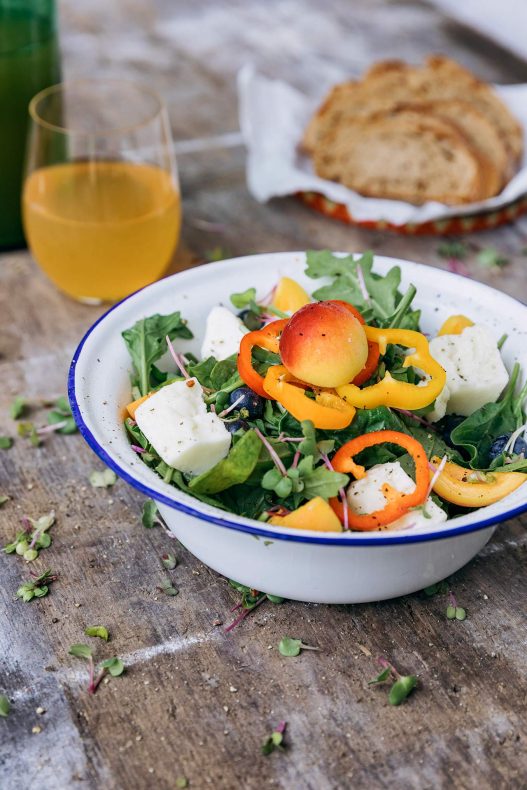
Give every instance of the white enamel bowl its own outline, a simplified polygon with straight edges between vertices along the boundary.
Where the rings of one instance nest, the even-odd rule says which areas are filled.
[[[130,399],[130,361],[120,333],[141,317],[180,310],[196,336],[193,341],[180,341],[179,348],[199,352],[206,316],[214,304],[229,304],[229,295],[255,285],[260,296],[267,294],[282,274],[295,278],[310,292],[322,284],[304,276],[305,253],[279,253],[242,257],[185,271],[151,285],[114,306],[90,328],[74,354],[69,377],[69,396],[79,429],[94,452],[124,480],[155,500],[170,530],[200,560],[222,574],[257,589],[295,600],[331,603],[357,603],[390,598],[414,592],[444,578],[466,564],[488,542],[498,524],[527,509],[527,484],[500,502],[434,527],[396,532],[328,534],[288,528],[273,527],[210,507],[166,484],[137,457],[130,447],[122,422],[123,407]],[[422,330],[433,334],[448,315],[462,313],[489,326],[497,336],[509,334],[502,351],[508,368],[518,359],[527,370],[527,307],[508,296],[468,279],[416,263],[376,256],[374,270],[382,274],[395,264],[401,266],[404,289],[411,282],[417,287],[416,305],[423,310]]]

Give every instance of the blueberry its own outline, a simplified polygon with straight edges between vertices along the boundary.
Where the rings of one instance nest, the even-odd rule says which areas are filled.
[[[466,418],[463,416],[453,414],[444,416],[438,424],[441,434],[444,440],[448,445],[452,446],[452,441],[451,437],[452,431],[462,423]]]
[[[263,325],[263,321],[260,315],[251,310],[247,309],[238,313],[238,316],[242,321],[247,328],[252,331],[260,329]]]
[[[489,459],[492,461],[503,453],[505,447],[510,438],[510,434],[506,434],[498,437],[494,440],[489,451]],[[512,454],[519,454],[523,453],[527,457],[527,443],[523,438],[518,437],[515,442],[512,450]]]
[[[233,391],[230,395],[229,401],[231,405],[240,399],[236,407],[237,411],[246,410],[247,413],[242,416],[247,417],[250,419],[255,419],[260,417],[263,415],[264,405],[264,399],[248,387],[240,387]]]
[[[240,419],[236,419],[231,421],[225,420],[223,424],[230,433],[234,433],[239,430],[247,430],[249,427],[248,423],[244,420]]]

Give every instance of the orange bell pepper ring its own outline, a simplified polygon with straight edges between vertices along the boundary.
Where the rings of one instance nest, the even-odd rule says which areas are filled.
[[[368,380],[373,374],[377,368],[379,362],[380,354],[379,344],[369,339],[367,340],[368,350],[368,354],[364,368],[359,372],[352,382],[355,386],[359,386]],[[353,314],[362,325],[365,325],[365,321],[361,313],[351,304],[342,300],[328,300],[332,303],[343,307]]]
[[[351,529],[362,531],[376,530],[391,523],[407,513],[410,508],[423,504],[427,499],[430,476],[427,457],[423,446],[412,437],[401,432],[389,430],[381,430],[362,435],[351,440],[342,446],[333,457],[332,464],[335,471],[354,474],[357,480],[366,475],[365,469],[354,462],[354,456],[369,447],[384,443],[396,444],[404,448],[414,460],[416,485],[413,491],[409,493],[399,492],[387,483],[381,488],[388,502],[384,508],[367,514],[360,515],[352,511],[347,504],[336,498],[329,501],[341,522],[345,524],[344,507],[347,507],[347,523]]]
[[[250,332],[244,335],[240,343],[240,348],[237,360],[238,373],[246,385],[263,398],[272,399],[263,387],[264,379],[254,368],[252,361],[252,349],[256,346],[267,350],[277,354],[279,353],[279,337],[289,318],[274,321],[261,329]]]
[[[269,368],[263,382],[263,386],[268,398],[272,398],[277,401],[298,421],[311,420],[316,428],[325,429],[339,429],[347,427],[351,423],[356,412],[355,408],[349,405],[332,390],[316,390],[315,395],[315,400],[307,397],[304,389],[309,386],[294,378],[284,366],[276,365]]]

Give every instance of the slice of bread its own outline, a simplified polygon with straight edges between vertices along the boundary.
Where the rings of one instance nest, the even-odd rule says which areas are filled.
[[[404,200],[418,205],[430,200],[454,205],[482,199],[486,185],[485,163],[456,128],[446,120],[412,110],[402,110],[397,112],[382,112],[370,117],[359,118],[333,128],[316,144],[314,162],[315,170],[320,177],[339,181],[347,187],[367,196]]]
[[[486,163],[485,172],[486,179],[485,198],[498,194],[506,182],[508,177],[509,155],[507,148],[500,134],[494,125],[485,114],[475,107],[471,102],[460,99],[444,99],[421,104],[412,104],[407,106],[423,113],[430,114],[448,121],[455,126]]]
[[[340,124],[346,124],[358,118],[396,109],[400,105],[421,104],[438,101],[461,101],[470,103],[476,112],[472,115],[471,130],[477,125],[476,113],[479,113],[479,126],[483,128],[482,115],[488,120],[486,133],[480,130],[477,136],[482,147],[482,140],[488,141],[484,145],[490,164],[494,164],[500,174],[500,187],[510,178],[517,169],[523,150],[523,134],[519,124],[492,88],[479,80],[469,71],[446,57],[436,55],[428,58],[426,66],[412,66],[400,61],[383,61],[372,66],[360,82],[347,82],[334,87],[310,121],[302,142],[303,149],[313,155],[318,140],[324,138],[329,130]],[[488,156],[489,149],[495,143],[498,149],[495,157]],[[454,108],[445,108],[445,114],[453,121]],[[468,127],[469,123],[458,117],[460,127]],[[506,150],[506,162],[502,164],[503,150]],[[492,124],[495,133],[490,132],[488,124]]]

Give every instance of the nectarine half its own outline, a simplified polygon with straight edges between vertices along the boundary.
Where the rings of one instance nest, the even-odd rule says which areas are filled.
[[[284,328],[280,340],[280,353],[284,366],[297,378],[312,385],[331,388],[340,386],[351,381],[364,367],[368,353],[367,339],[360,323],[346,308],[332,302],[319,302],[305,305],[294,314]]]

